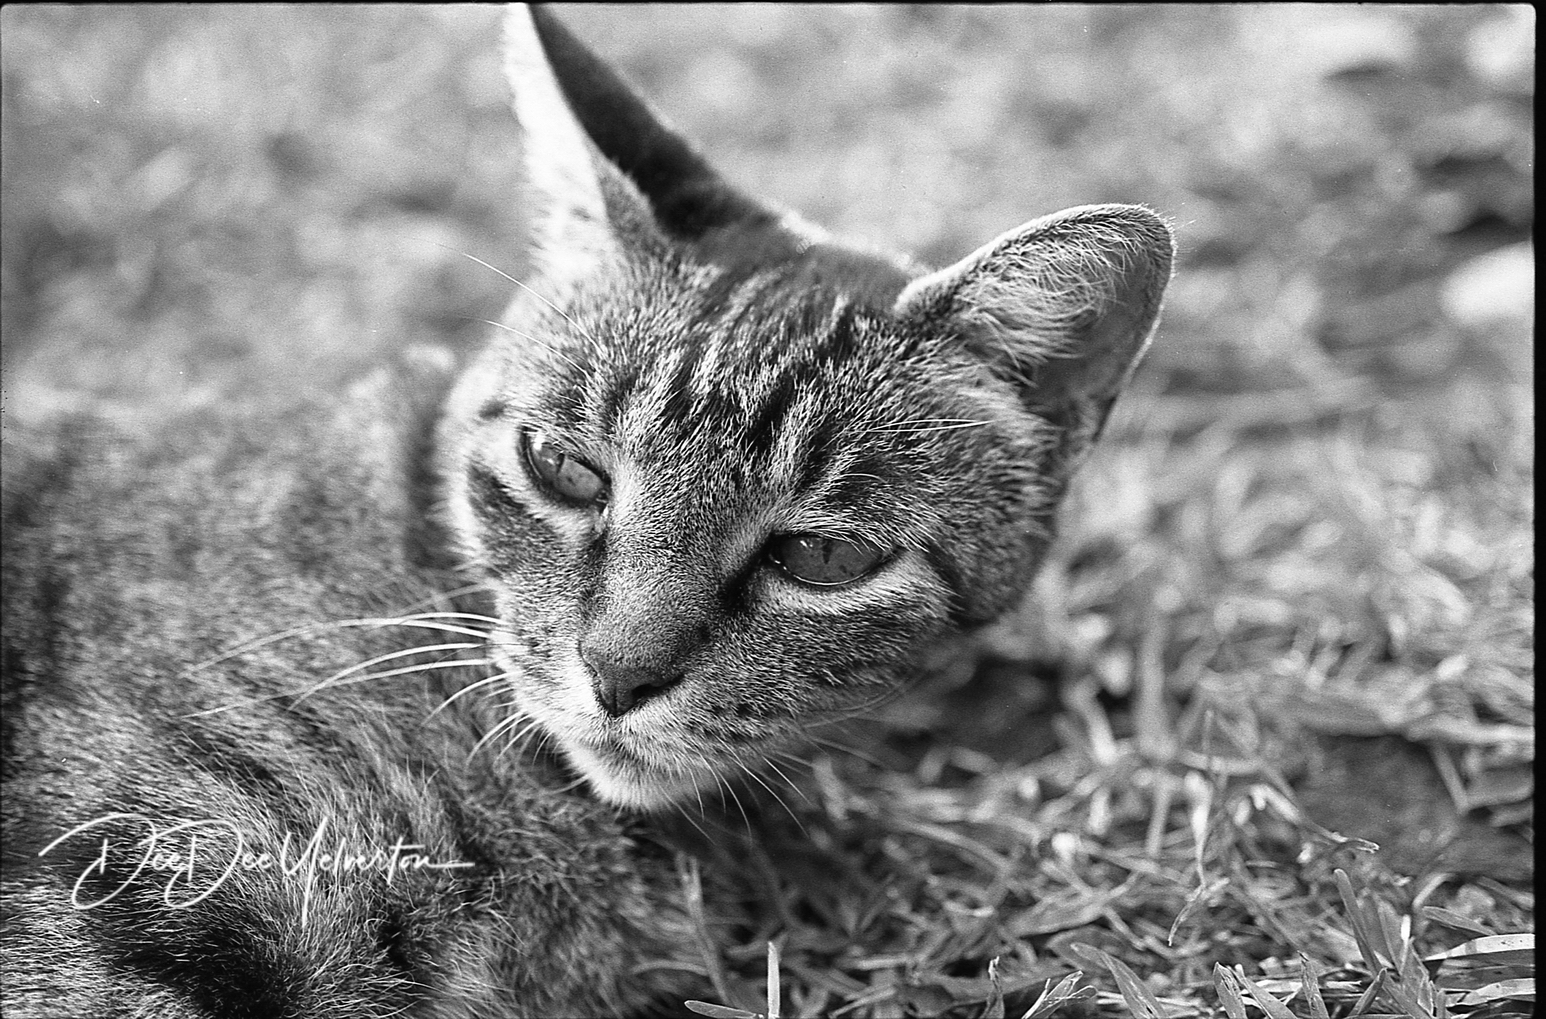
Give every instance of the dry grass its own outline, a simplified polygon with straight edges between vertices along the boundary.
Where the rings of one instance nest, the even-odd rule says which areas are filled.
[[[898,708],[862,756],[820,757],[755,831],[726,833],[762,922],[728,930],[705,915],[705,942],[661,963],[696,969],[724,1014],[1042,1016],[1504,1015],[1533,1008],[1533,757],[1533,14],[1495,7],[865,8],[751,7],[575,10],[570,20],[747,186],[839,228],[946,260],[1031,215],[1084,201],[1141,200],[1176,217],[1183,253],[1161,340],[1072,496],[1036,608],[995,636],[992,659]],[[334,383],[410,339],[470,344],[506,289],[455,251],[513,269],[521,260],[509,127],[485,11],[8,8],[3,11],[6,415],[36,413],[81,387],[128,402],[226,393],[238,379],[254,397]]]

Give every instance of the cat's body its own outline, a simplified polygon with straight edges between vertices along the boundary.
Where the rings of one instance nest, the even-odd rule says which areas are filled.
[[[1018,600],[1046,542],[1061,489],[1146,344],[1170,268],[1170,236],[1154,214],[1128,206],[1086,207],[1025,226],[938,274],[844,247],[733,192],[550,18],[513,13],[508,47],[537,220],[538,263],[486,352],[458,374],[422,357],[299,415],[194,411],[142,430],[74,420],[6,437],[6,1014],[527,1015],[617,1012],[697,988],[687,969],[659,965],[693,942],[679,861],[646,820],[615,808],[696,805],[776,749],[905,685],[932,645],[994,618]],[[330,873],[321,856],[378,853],[356,873]],[[406,680],[361,678],[413,666]]]
[[[6,519],[7,734],[5,1011],[7,1015],[336,1016],[422,1015],[598,1014],[653,997],[665,978],[628,979],[632,966],[685,939],[679,880],[669,851],[637,842],[628,822],[528,754],[474,749],[493,722],[488,701],[466,696],[436,711],[469,675],[443,673],[321,690],[307,699],[256,700],[409,647],[465,640],[441,631],[315,623],[454,608],[441,594],[458,582],[428,557],[417,471],[429,418],[411,411],[437,389],[434,378],[406,372],[354,391],[345,407],[276,421],[190,414],[131,442],[103,430],[70,430],[56,459],[22,482],[28,494]],[[332,875],[320,854],[390,851],[399,841],[431,863],[471,863],[469,867]],[[274,853],[273,866],[223,875],[236,839],[221,823],[234,825],[250,851]],[[195,850],[191,881],[169,863],[133,873],[151,848],[183,854]],[[201,660],[257,635],[300,632],[204,668]],[[142,845],[143,836],[181,821],[213,822]],[[178,901],[215,889],[204,903],[174,910],[162,900],[170,885]],[[107,899],[91,909],[71,908],[72,882],[85,873],[80,902]],[[101,823],[37,855],[77,824]],[[107,873],[92,869],[107,840]],[[311,862],[305,847],[322,832]]]

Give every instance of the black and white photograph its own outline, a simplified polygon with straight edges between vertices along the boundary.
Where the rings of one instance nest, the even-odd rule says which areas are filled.
[[[1496,1019],[1534,1014],[1534,7],[1502,4],[9,4],[0,9],[0,751],[0,1010],[9,1019],[459,1019],[706,1016],[715,1019]]]

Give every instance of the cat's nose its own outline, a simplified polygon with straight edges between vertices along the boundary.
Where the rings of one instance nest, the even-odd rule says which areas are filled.
[[[632,664],[607,661],[595,656],[585,656],[592,675],[592,689],[600,706],[611,717],[619,717],[643,702],[661,693],[680,682],[682,676]]]

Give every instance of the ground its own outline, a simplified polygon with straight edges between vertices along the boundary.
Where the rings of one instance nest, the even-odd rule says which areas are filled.
[[[1534,970],[1520,949],[1533,930],[1533,12],[1528,7],[1311,5],[1027,7],[696,5],[564,8],[569,21],[742,186],[835,229],[945,263],[1026,219],[1073,204],[1140,201],[1172,217],[1181,243],[1176,278],[1156,345],[1072,495],[1037,600],[954,687],[897,707],[873,756],[821,758],[786,796],[813,851],[850,860],[849,872],[775,881],[777,909],[760,931],[706,931],[703,966],[727,1015],[764,1010],[767,943],[774,942],[785,1015],[1200,1015],[1503,1014],[1531,1009]],[[407,341],[473,344],[507,297],[507,283],[460,253],[515,271],[524,259],[511,123],[496,55],[497,12],[486,8],[8,7],[0,12],[4,84],[3,317],[6,416],[40,413],[86,390],[126,404],[246,395],[335,385]],[[1477,964],[1416,961],[1467,942]]]

